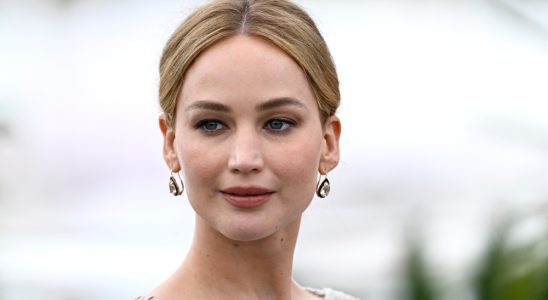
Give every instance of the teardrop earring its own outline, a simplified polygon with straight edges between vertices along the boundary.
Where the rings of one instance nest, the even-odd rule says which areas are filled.
[[[179,176],[180,186],[178,184],[173,174],[173,172],[171,172],[171,175],[169,181],[169,192],[175,196],[181,196],[184,190],[184,185],[182,180],[178,172],[177,173],[178,178]]]
[[[327,180],[327,175],[320,175],[316,188],[316,195],[321,198],[323,198],[327,197],[330,191],[330,183],[328,179]],[[326,176],[325,177],[322,181],[322,176]]]

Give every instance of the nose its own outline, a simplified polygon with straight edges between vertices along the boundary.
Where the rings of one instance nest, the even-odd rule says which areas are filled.
[[[231,172],[238,173],[243,173],[258,172],[262,170],[264,166],[263,156],[261,148],[261,140],[253,130],[242,130],[236,134],[232,142],[230,155],[228,163],[228,166]]]

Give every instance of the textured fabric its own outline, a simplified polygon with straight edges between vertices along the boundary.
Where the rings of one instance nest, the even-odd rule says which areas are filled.
[[[324,297],[325,300],[360,300],[357,298],[349,295],[339,291],[334,290],[329,288],[325,288],[320,290],[310,288],[306,288],[306,290],[311,292],[312,293],[321,297]]]
[[[325,300],[360,300],[357,298],[338,291],[332,289],[326,288],[319,290],[318,289],[306,288],[306,290],[312,293],[321,297],[324,297]],[[135,300],[162,300],[157,298],[151,297],[146,298],[141,296],[141,297],[136,298]]]

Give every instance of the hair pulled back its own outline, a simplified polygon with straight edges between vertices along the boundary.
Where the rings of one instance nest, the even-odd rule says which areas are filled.
[[[303,70],[317,101],[320,117],[323,123],[330,116],[335,114],[340,102],[339,83],[334,63],[324,40],[315,24],[308,14],[295,4],[285,0],[217,0],[209,3],[199,8],[186,18],[184,22],[176,29],[167,42],[163,51],[160,62],[160,73],[159,96],[160,104],[163,111],[167,116],[168,125],[173,128],[178,94],[183,84],[185,74],[195,59],[210,46],[223,39],[240,34],[248,35],[261,38],[275,45],[291,57]]]

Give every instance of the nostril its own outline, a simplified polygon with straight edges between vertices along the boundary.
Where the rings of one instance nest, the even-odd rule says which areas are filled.
[[[245,166],[243,166],[238,167],[232,167],[230,168],[233,173],[250,173],[259,172],[260,170],[260,168],[246,168]]]

